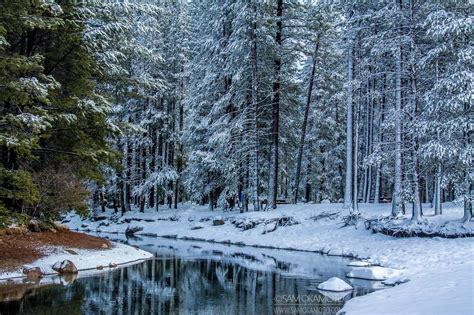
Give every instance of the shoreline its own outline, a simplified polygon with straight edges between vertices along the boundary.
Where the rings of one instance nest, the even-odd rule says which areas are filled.
[[[67,224],[71,227],[83,231],[111,234],[124,234],[127,228],[136,228],[135,236],[152,236],[184,240],[234,245],[318,253],[353,258],[367,261],[371,264],[401,270],[401,276],[408,278],[408,283],[398,284],[360,298],[356,297],[346,303],[340,313],[353,314],[368,314],[363,305],[371,305],[373,313],[384,314],[395,314],[401,310],[405,314],[422,313],[426,310],[432,314],[463,314],[473,311],[468,295],[460,292],[472,291],[472,270],[474,259],[472,251],[472,241],[468,238],[447,239],[437,238],[397,238],[380,234],[373,234],[362,226],[355,230],[354,226],[341,228],[339,219],[311,220],[314,215],[330,210],[340,210],[337,204],[326,205],[292,205],[284,206],[275,211],[241,213],[217,211],[207,211],[202,206],[190,205],[177,210],[163,210],[159,212],[128,212],[119,220],[126,220],[107,225],[107,220],[80,222],[74,221],[74,217],[69,217],[72,221]],[[241,219],[246,222],[255,222],[259,220],[276,218],[290,215],[300,222],[294,225],[279,227],[270,233],[265,233],[266,227],[261,224],[247,230],[238,229],[232,222]],[[389,210],[389,206],[378,205],[361,211],[364,216],[380,215]],[[454,220],[459,216],[460,209],[447,206],[443,219]],[[224,220],[226,224],[214,226],[211,218],[219,218]],[[438,293],[424,292],[428,286],[440,288]],[[462,285],[451,287],[443,285],[451,280]],[[456,277],[450,278],[450,273],[445,270],[459,270],[463,272],[453,273]],[[412,300],[407,298],[407,291],[414,291]],[[423,303],[414,302],[419,294]],[[392,308],[384,308],[385,304],[391,304]],[[448,311],[454,307],[455,313]],[[472,221],[467,227],[471,228]]]
[[[82,242],[92,239],[94,242],[106,244],[99,247],[95,245],[85,245],[79,241],[74,247],[74,240],[69,240],[64,244],[59,244],[55,239],[48,242],[48,237],[57,233],[47,235],[39,234],[49,232],[38,232],[12,236],[9,240],[10,243],[17,238],[24,243],[33,240],[41,239],[41,242],[31,244],[36,251],[33,259],[29,257],[25,258],[25,261],[5,258],[4,261],[9,267],[0,271],[0,283],[15,281],[26,279],[38,282],[47,277],[62,275],[60,272],[53,270],[53,264],[67,260],[71,261],[77,269],[77,273],[71,275],[77,276],[87,271],[98,270],[96,271],[101,272],[112,269],[118,266],[136,263],[152,258],[153,254],[129,245],[110,241],[106,239],[84,233],[68,232],[60,236],[68,238],[70,233],[75,238],[82,238]],[[36,277],[30,279],[23,272],[24,268],[40,268],[41,274],[36,280]],[[20,247],[16,255],[21,256],[30,254],[29,249],[24,247]],[[4,243],[3,245],[6,249],[13,244]],[[16,251],[16,248],[10,248],[10,251]]]

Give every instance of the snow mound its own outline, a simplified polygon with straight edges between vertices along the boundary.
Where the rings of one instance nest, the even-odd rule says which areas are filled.
[[[382,282],[384,285],[393,286],[408,282],[409,281],[411,280],[406,277],[402,276],[398,277],[391,278]]]
[[[396,269],[380,267],[376,266],[374,267],[361,267],[353,268],[347,275],[347,277],[352,278],[356,278],[369,280],[382,281],[386,280],[390,278],[396,277],[401,275],[401,271]]]
[[[431,237],[453,238],[464,237],[474,237],[474,228],[469,224],[459,221],[431,221],[424,219],[417,223],[413,223],[407,218],[403,217],[394,219],[390,216],[378,217],[380,218],[366,220],[365,223],[366,229],[370,229],[374,233],[380,233],[396,237]]]
[[[371,263],[370,263],[366,261],[354,261],[347,264],[347,266],[354,267],[367,267],[371,266]]]
[[[351,286],[341,279],[336,277],[333,277],[318,285],[318,289],[321,290],[329,291],[338,292],[348,291],[353,289],[352,286]]]

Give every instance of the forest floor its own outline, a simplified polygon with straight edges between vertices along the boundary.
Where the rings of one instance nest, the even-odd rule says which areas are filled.
[[[206,207],[186,203],[181,205],[177,210],[161,208],[159,212],[147,208],[146,213],[128,212],[123,217],[108,210],[104,213],[98,213],[95,219],[84,220],[71,213],[62,221],[74,229],[97,232],[140,234],[144,235],[246,245],[321,252],[330,255],[342,255],[355,257],[375,264],[400,270],[397,278],[387,280],[393,283],[407,281],[409,282],[353,299],[346,303],[342,311],[351,314],[473,314],[474,252],[473,238],[461,238],[449,239],[438,237],[414,237],[398,238],[368,231],[362,222],[356,226],[344,226],[343,217],[348,214],[340,204],[314,204],[280,205],[277,210],[261,212],[211,211]],[[474,222],[461,223],[462,208],[450,203],[444,205],[443,216],[434,216],[428,205],[424,205],[425,220],[432,225],[448,226],[470,232],[474,229]],[[373,219],[390,214],[390,204],[362,204],[360,208],[362,216],[367,219]]]
[[[23,276],[22,272],[23,268],[39,267],[44,274],[57,274],[52,269],[53,264],[67,259],[72,261],[79,271],[94,268],[100,265],[108,267],[110,263],[115,264],[121,264],[136,260],[150,258],[152,255],[146,252],[127,245],[112,243],[105,239],[71,231],[63,230],[54,232],[49,231],[37,232],[27,232],[9,235],[5,234],[0,236],[0,280],[15,278]]]

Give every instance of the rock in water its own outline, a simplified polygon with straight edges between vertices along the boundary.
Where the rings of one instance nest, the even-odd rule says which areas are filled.
[[[366,261],[354,261],[347,264],[347,266],[354,267],[370,267],[371,265],[372,264]]]
[[[56,271],[61,274],[74,274],[78,272],[78,271],[76,267],[72,261],[68,260],[64,260],[61,262],[57,262],[53,265],[52,269]]]
[[[34,267],[30,268],[24,268],[23,270],[23,274],[25,274],[28,280],[38,280],[42,278],[43,277],[43,273],[41,269],[38,267]]]
[[[347,277],[354,278],[370,280],[376,280],[381,281],[401,275],[401,271],[396,269],[380,267],[376,266],[374,267],[367,267],[353,268],[347,275]]]
[[[341,279],[336,277],[333,277],[318,285],[318,289],[320,290],[338,292],[348,291],[353,289],[352,286],[351,286]]]
[[[126,230],[125,233],[127,235],[134,235],[135,233],[143,230],[143,226],[133,225],[129,225]]]

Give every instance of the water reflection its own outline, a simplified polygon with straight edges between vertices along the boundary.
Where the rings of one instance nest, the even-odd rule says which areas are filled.
[[[137,265],[117,269],[97,275],[78,279],[69,285],[55,284],[35,288],[25,294],[20,300],[0,303],[0,314],[157,314],[265,314],[279,312],[279,308],[294,313],[303,312],[323,314],[333,314],[342,307],[344,301],[354,296],[368,293],[374,289],[372,285],[355,283],[355,290],[346,295],[322,293],[315,289],[319,283],[333,276],[343,278],[348,269],[346,259],[307,253],[237,247],[203,243],[202,244],[159,239],[147,239],[145,240],[129,240],[130,244],[139,242],[141,247],[155,253],[156,258]]]

